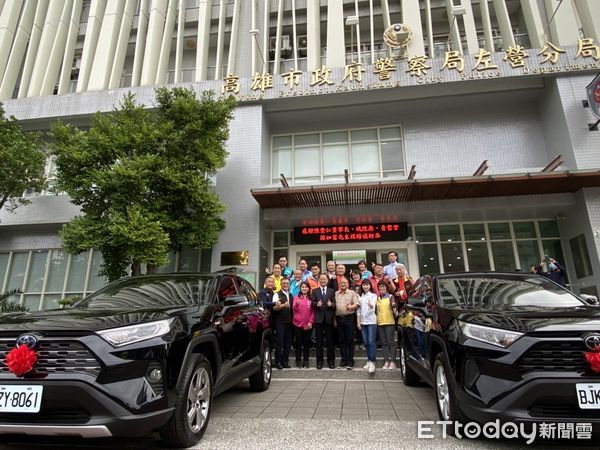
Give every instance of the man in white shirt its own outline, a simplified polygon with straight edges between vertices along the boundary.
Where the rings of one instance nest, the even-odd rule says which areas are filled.
[[[398,257],[398,253],[395,251],[389,251],[387,257],[388,255],[388,258],[389,264],[384,267],[384,275],[388,276],[391,280],[392,279],[396,278],[396,267],[399,263],[397,261]]]

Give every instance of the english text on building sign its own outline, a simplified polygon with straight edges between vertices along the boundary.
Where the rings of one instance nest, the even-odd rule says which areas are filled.
[[[400,223],[355,224],[337,225],[296,227],[294,229],[294,240],[296,244],[331,243],[362,242],[389,241],[402,241],[407,239],[408,235],[408,227],[406,222]]]

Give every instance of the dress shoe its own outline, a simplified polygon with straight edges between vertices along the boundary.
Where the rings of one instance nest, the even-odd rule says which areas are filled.
[[[304,361],[303,364],[303,368],[309,368],[309,363],[308,361]]]
[[[289,369],[291,368],[289,364],[290,363],[285,363],[283,366],[283,368]]]
[[[301,368],[302,366],[302,364],[300,360],[297,360],[296,363],[296,368]]]
[[[282,370],[283,369],[283,365],[279,363],[278,364],[277,362],[276,367],[278,370]]]
[[[316,367],[318,370],[322,369],[323,365],[322,363],[317,363]]]
[[[329,363],[328,365],[329,369],[335,369],[335,364],[333,363]]]

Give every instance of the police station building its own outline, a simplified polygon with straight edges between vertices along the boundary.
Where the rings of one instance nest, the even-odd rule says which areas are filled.
[[[600,70],[600,1],[591,0],[0,0],[0,98],[7,112],[18,118],[26,129],[44,131],[58,118],[85,128],[95,111],[109,112],[129,90],[145,105],[152,105],[154,86],[177,85],[234,96],[240,101],[231,124],[227,166],[216,174],[215,189],[227,207],[225,228],[213,249],[187,249],[172,256],[168,270],[217,271],[234,265],[255,284],[262,284],[263,269],[284,254],[294,266],[301,257],[323,264],[330,259],[352,263],[361,258],[386,263],[388,250],[396,250],[412,275],[484,270],[525,271],[548,255],[566,266],[570,287],[577,293],[597,294],[600,286],[600,138],[585,90]],[[89,293],[106,283],[97,273],[103,256],[94,250],[76,256],[62,253],[58,230],[78,212],[66,196],[42,192],[28,195],[33,204],[0,214],[0,291],[21,288],[20,301],[32,309],[55,307],[59,298]],[[48,158],[47,176],[55,176],[52,158]]]

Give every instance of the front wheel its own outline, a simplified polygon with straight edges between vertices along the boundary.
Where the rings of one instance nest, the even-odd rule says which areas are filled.
[[[434,368],[433,372],[434,376],[436,400],[437,407],[440,419],[446,421],[458,422],[464,424],[465,418],[457,403],[454,387],[451,382],[449,368],[445,361],[443,353],[439,353],[435,359]],[[449,429],[449,433],[453,434],[454,427],[452,425]]]
[[[249,377],[251,389],[255,391],[264,391],[268,389],[270,384],[272,372],[271,351],[270,343],[266,340],[263,343],[260,367],[258,371]]]
[[[202,355],[194,355],[182,370],[184,371],[182,381],[178,388],[174,412],[169,422],[159,430],[162,441],[170,447],[179,448],[191,447],[200,441],[208,425],[212,406],[213,382],[210,364]]]

